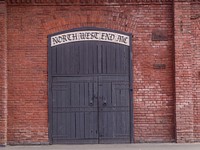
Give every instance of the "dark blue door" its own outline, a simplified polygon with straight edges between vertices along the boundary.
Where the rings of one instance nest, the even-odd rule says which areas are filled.
[[[79,41],[66,43],[54,46],[50,46],[49,51],[49,120],[50,126],[49,131],[51,143],[130,143],[131,133],[131,95],[130,91],[131,87],[130,64],[130,46],[114,42],[85,40],[86,41]]]

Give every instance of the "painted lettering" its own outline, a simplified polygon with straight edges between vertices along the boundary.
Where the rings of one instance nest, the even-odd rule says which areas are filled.
[[[51,37],[51,46],[55,46],[57,45],[69,43],[73,42],[82,41],[99,41],[110,42],[114,43],[121,44],[129,46],[130,45],[129,40],[129,36],[112,32],[100,31],[75,31],[77,32],[72,32],[56,35]]]
[[[84,33],[80,33],[80,39],[85,39],[85,34]]]
[[[119,34],[116,40],[116,41],[121,42],[125,44],[127,43],[127,40],[128,38],[120,35]]]
[[[63,35],[63,42],[66,42],[67,40],[67,39],[66,35]]]
[[[77,33],[73,34],[72,35],[72,40],[77,40],[78,38]]]

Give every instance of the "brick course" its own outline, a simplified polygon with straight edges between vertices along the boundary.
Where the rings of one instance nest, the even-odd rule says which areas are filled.
[[[133,74],[134,102],[133,106],[134,112],[134,142],[192,142],[199,141],[200,137],[200,132],[198,116],[200,112],[198,98],[198,86],[199,73],[197,69],[199,64],[199,20],[198,16],[200,12],[198,4],[192,5],[188,2],[174,2],[174,6],[171,2],[163,3],[145,3],[124,5],[115,3],[110,5],[90,4],[58,5],[53,4],[45,6],[45,4],[37,5],[36,3],[28,4],[13,4],[8,1],[7,12],[7,28],[6,25],[6,10],[1,13],[6,7],[5,3],[0,3],[0,23],[5,27],[0,29],[1,39],[4,34],[6,39],[6,28],[7,30],[7,49],[8,58],[6,59],[6,53],[0,53],[0,60],[5,60],[0,65],[1,70],[6,70],[6,60],[8,61],[8,81],[6,81],[6,72],[1,72],[0,77],[0,86],[3,92],[2,99],[0,99],[0,108],[5,108],[0,113],[3,117],[0,121],[0,128],[3,138],[0,137],[0,144],[38,144],[48,144],[48,111],[47,80],[48,76],[47,63],[47,35],[57,32],[80,27],[90,26],[113,29],[133,34]],[[162,38],[157,40],[152,37],[158,33]],[[6,40],[0,40],[0,45],[6,45]],[[6,121],[6,108],[8,108],[8,124]],[[1,51],[6,52],[6,47],[1,46]],[[8,84],[8,96],[6,93],[6,82]],[[165,66],[159,69],[158,65]]]

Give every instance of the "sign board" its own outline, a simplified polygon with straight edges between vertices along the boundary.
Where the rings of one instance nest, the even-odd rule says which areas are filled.
[[[89,30],[84,30],[86,31],[82,31],[70,32],[56,35],[51,37],[51,47],[59,45],[73,42],[88,41],[99,41],[110,42],[124,45],[129,46],[130,46],[130,37],[126,35],[113,32],[102,31],[98,31],[94,30],[93,31]]]

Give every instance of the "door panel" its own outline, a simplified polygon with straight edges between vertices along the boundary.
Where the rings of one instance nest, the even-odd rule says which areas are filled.
[[[99,59],[98,67],[99,65],[100,67],[98,68],[100,68],[98,73],[101,74],[125,74],[129,75],[129,47],[122,45],[115,44],[109,43],[105,43],[99,42],[98,45],[98,56],[101,56],[97,58]]]
[[[97,104],[97,82],[96,78],[92,77],[86,77],[82,78],[72,77],[71,78],[63,77],[59,78],[53,80],[55,81],[52,86],[53,100],[53,130],[52,134],[54,143],[74,143],[78,141],[81,143],[98,143],[98,128],[97,121],[98,123]],[[61,80],[63,82],[57,82]]]
[[[82,75],[97,74],[98,72],[98,46],[96,43],[90,42],[79,42],[78,44],[76,43],[72,43],[68,44],[60,45],[51,49],[52,61],[52,74],[56,76],[59,75],[66,75],[64,76],[71,75]]]
[[[102,76],[100,77],[99,78],[99,143],[118,143],[120,142],[125,143],[129,143],[130,141],[130,121],[129,96],[129,82],[127,82],[127,78],[126,76],[122,76],[118,77],[115,76],[111,78],[110,76]]]

